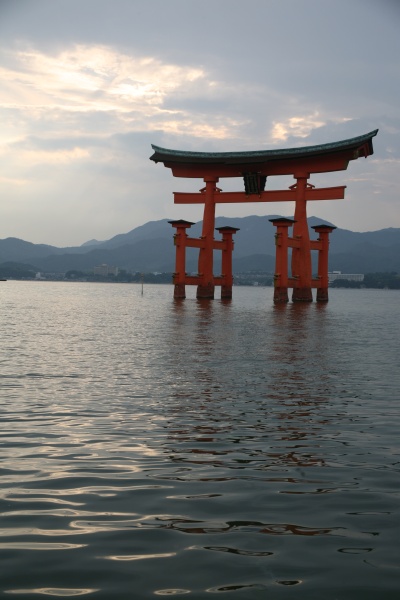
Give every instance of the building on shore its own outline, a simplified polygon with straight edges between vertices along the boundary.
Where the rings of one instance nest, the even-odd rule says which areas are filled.
[[[117,276],[118,274],[118,267],[112,266],[110,266],[106,264],[103,264],[98,266],[94,267],[94,275],[106,276],[112,275]]]
[[[364,279],[364,274],[351,274],[343,273],[340,271],[334,271],[332,272],[328,272],[328,279],[329,285],[334,281],[339,279],[340,280],[345,280],[349,281],[362,282]]]

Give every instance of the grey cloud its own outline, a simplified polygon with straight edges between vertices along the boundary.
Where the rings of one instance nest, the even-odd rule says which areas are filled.
[[[59,243],[59,234],[51,223],[62,219],[66,245],[81,242],[90,237],[107,238],[149,220],[173,216],[201,218],[192,207],[173,207],[172,189],[195,190],[200,182],[174,179],[168,169],[149,161],[152,143],[171,148],[211,151],[242,150],[271,147],[274,123],[286,128],[285,138],[275,142],[282,147],[316,144],[348,138],[379,128],[374,157],[352,163],[347,172],[317,177],[319,185],[348,183],[347,200],[341,203],[320,203],[312,209],[323,218],[349,228],[372,228],[386,219],[399,227],[397,160],[400,154],[398,107],[400,103],[400,79],[398,69],[400,47],[398,2],[363,0],[247,0],[203,0],[199,2],[184,0],[113,0],[49,0],[27,1],[3,0],[0,4],[0,42],[4,50],[2,68],[14,68],[16,80],[26,84],[30,67],[15,60],[15,52],[22,48],[40,49],[51,57],[78,44],[105,46],[136,59],[147,57],[159,59],[162,64],[202,69],[206,76],[166,91],[162,102],[155,105],[136,98],[126,100],[122,110],[99,110],[96,104],[109,99],[107,72],[96,89],[85,89],[80,96],[70,82],[61,82],[59,104],[52,103],[52,89],[46,90],[37,106],[16,108],[11,101],[1,109],[2,122],[13,128],[2,166],[4,181],[15,179],[17,184],[5,183],[1,193],[11,201],[0,221],[4,235],[15,235],[42,242]],[[45,153],[73,151],[77,146],[88,153],[67,163],[47,164]],[[43,153],[43,164],[21,163],[18,156],[25,151]],[[304,128],[289,125],[292,118],[304,119]],[[91,75],[94,69],[85,63],[81,72]],[[220,127],[226,128],[226,136],[212,135]],[[242,209],[244,215],[249,208],[228,207],[231,214]],[[223,182],[234,189],[237,182]],[[29,186],[20,184],[24,178],[29,179]],[[34,204],[38,217],[29,212]],[[32,82],[38,84],[32,72]]]

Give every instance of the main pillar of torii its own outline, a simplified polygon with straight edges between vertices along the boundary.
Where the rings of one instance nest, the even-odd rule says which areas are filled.
[[[157,163],[161,162],[170,169],[175,177],[203,179],[205,186],[197,193],[174,192],[174,204],[204,204],[204,211],[202,235],[198,243],[199,251],[198,275],[190,279],[186,274],[181,274],[181,283],[197,284],[197,298],[214,298],[214,286],[222,283],[213,275],[213,253],[216,242],[214,238],[215,218],[215,207],[217,203],[290,202],[296,203],[293,222],[291,278],[288,278],[288,285],[293,288],[292,300],[302,302],[312,301],[312,287],[317,287],[312,277],[311,249],[322,249],[310,240],[307,219],[307,201],[343,199],[346,186],[317,188],[308,181],[313,173],[323,173],[346,170],[350,161],[373,154],[372,138],[377,135],[378,129],[361,136],[322,145],[286,149],[240,152],[221,152],[211,153],[171,150],[152,145],[154,152],[150,159]],[[292,175],[296,182],[286,190],[264,190],[268,176]],[[233,192],[224,192],[216,186],[221,178],[243,177],[245,191]],[[327,251],[322,251],[323,264],[327,264]],[[320,277],[325,280],[327,274],[323,273]]]

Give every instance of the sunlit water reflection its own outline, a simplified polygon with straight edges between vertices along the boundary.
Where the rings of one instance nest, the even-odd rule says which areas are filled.
[[[1,480],[0,590],[2,594],[27,598],[89,595],[95,598],[146,598],[165,596],[204,598],[221,593],[239,598],[372,599],[397,599],[400,587],[398,552],[399,518],[399,292],[363,290],[332,290],[330,304],[273,306],[271,288],[234,288],[234,301],[172,301],[172,286],[146,286],[142,297],[139,286],[9,281],[1,284]]]

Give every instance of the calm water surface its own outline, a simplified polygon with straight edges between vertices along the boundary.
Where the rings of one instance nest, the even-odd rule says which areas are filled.
[[[329,304],[272,306],[272,288],[234,288],[234,301],[172,301],[172,286],[145,286],[143,297],[139,286],[129,285],[8,281],[0,284],[1,322],[0,369],[1,398],[0,451],[0,594],[6,598],[24,598],[92,596],[93,600],[170,597],[259,599],[392,600],[400,598],[399,525],[400,418],[399,291],[332,290]]]

